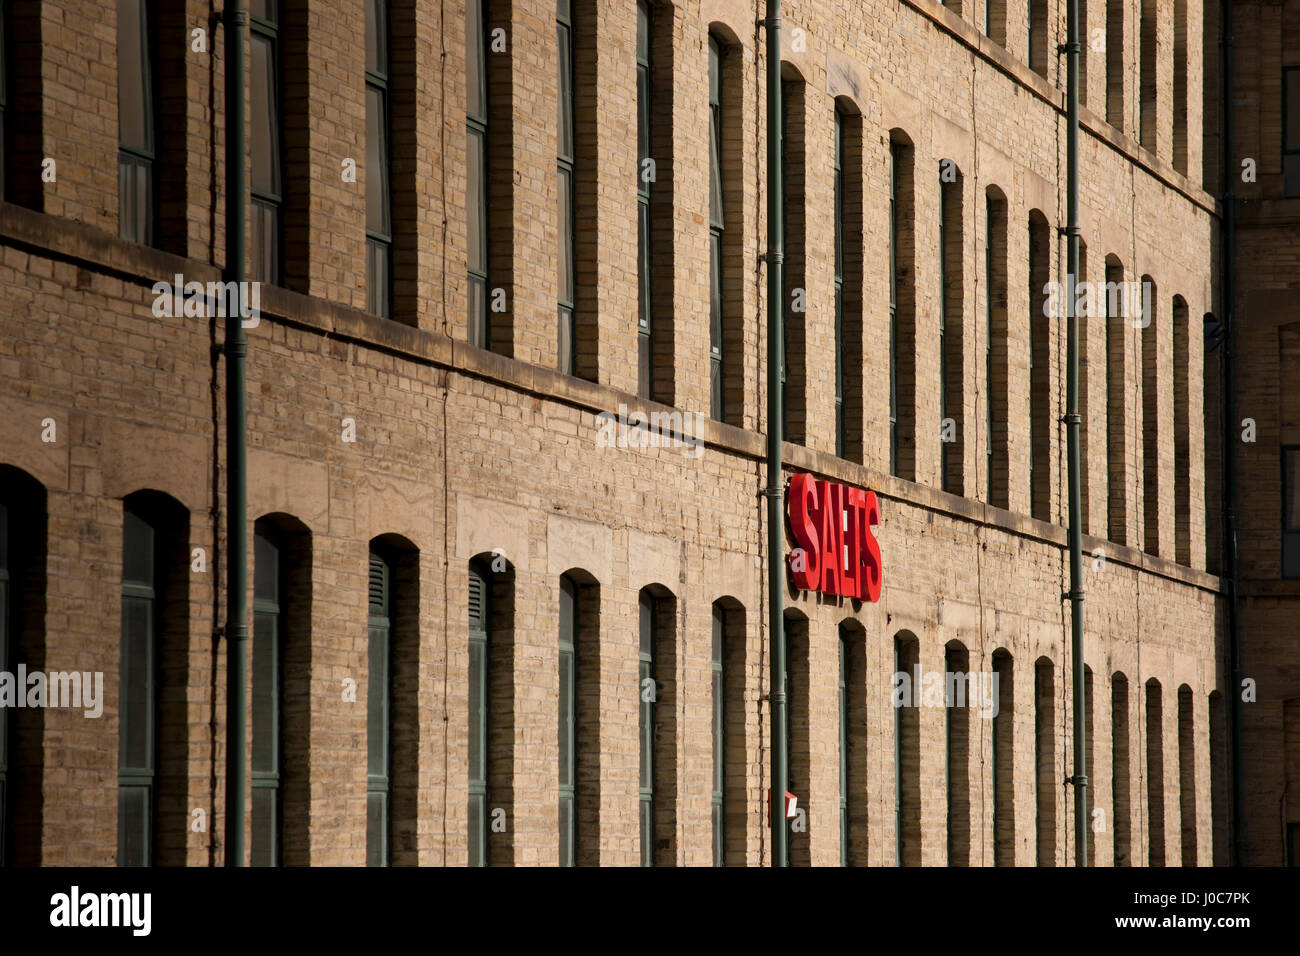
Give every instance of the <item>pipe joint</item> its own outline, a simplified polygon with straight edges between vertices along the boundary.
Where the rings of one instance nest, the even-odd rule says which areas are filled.
[[[1081,587],[1073,588],[1068,591],[1062,592],[1062,600],[1079,601],[1084,600],[1085,590]]]

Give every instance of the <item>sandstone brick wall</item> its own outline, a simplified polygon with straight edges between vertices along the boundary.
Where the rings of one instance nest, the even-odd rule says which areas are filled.
[[[599,765],[599,817],[579,858],[610,865],[638,862],[637,594],[650,585],[675,596],[676,653],[662,673],[676,775],[665,854],[680,865],[711,864],[710,633],[715,600],[743,609],[742,714],[727,729],[744,801],[729,781],[729,860],[767,862],[768,675],[763,474],[765,399],[764,45],[754,35],[758,5],[726,0],[655,5],[657,88],[671,88],[670,161],[659,163],[655,202],[671,197],[656,252],[673,266],[659,300],[671,324],[671,398],[682,411],[708,413],[708,34],[729,45],[726,155],[728,348],[735,352],[734,423],[705,423],[701,458],[674,448],[600,448],[597,414],[635,407],[636,378],[635,21],[630,4],[579,4],[577,120],[580,379],[556,374],[555,10],[544,1],[489,2],[487,25],[505,29],[507,52],[490,54],[493,224],[490,286],[505,287],[509,312],[494,318],[493,352],[466,346],[464,29],[462,4],[393,3],[394,70],[417,64],[394,103],[395,184],[395,320],[364,315],[364,163],[354,185],[339,178],[341,157],[365,155],[362,0],[315,0],[284,5],[299,24],[287,95],[286,289],[262,288],[263,321],[248,332],[249,528],[263,515],[291,515],[311,533],[311,619],[308,686],[293,814],[285,820],[286,857],[322,866],[365,862],[366,561],[371,538],[398,533],[420,551],[415,816],[398,827],[401,858],[433,866],[466,862],[468,562],[499,548],[512,569],[513,633],[498,642],[489,805],[508,808],[506,832],[488,834],[494,863],[556,863],[558,577],[576,568],[599,585],[598,725],[586,739]],[[976,30],[976,14],[914,1],[786,4],[783,68],[804,83],[807,439],[784,449],[788,467],[875,490],[881,498],[884,597],[866,606],[787,591],[784,602],[807,617],[807,782],[799,797],[810,822],[797,852],[815,864],[838,864],[837,626],[847,618],[862,626],[862,666],[850,691],[866,765],[852,774],[853,860],[895,863],[893,636],[914,634],[923,671],[942,670],[947,643],[962,642],[973,670],[989,671],[998,648],[1013,657],[1015,863],[1035,863],[1034,662],[1053,665],[1054,861],[1073,859],[1068,638],[1064,415],[1065,318],[1050,320],[1051,521],[1030,519],[1028,218],[1037,209],[1051,227],[1050,276],[1064,282],[1065,78],[1049,54],[1046,80],[1025,65],[1026,26],[1011,17],[1005,49]],[[115,852],[122,497],[143,488],[167,493],[190,512],[190,547],[207,549],[207,571],[189,576],[190,630],[184,695],[188,769],[183,801],[207,812],[207,832],[187,832],[180,863],[223,861],[225,750],[224,374],[222,321],[152,315],[154,281],[216,281],[224,247],[222,39],[184,60],[185,172],[183,244],[152,251],[116,239],[113,8],[42,0],[43,150],[61,161],[40,209],[0,206],[1,462],[34,476],[48,491],[49,529],[44,647],[47,664],[105,672],[104,719],[47,711],[38,766],[41,861],[111,865]],[[1094,675],[1094,805],[1106,812],[1096,862],[1112,863],[1110,678],[1129,681],[1131,861],[1147,862],[1146,682],[1162,686],[1166,862],[1180,862],[1178,688],[1194,694],[1197,862],[1213,860],[1208,698],[1224,684],[1216,663],[1223,623],[1218,579],[1206,573],[1200,315],[1213,310],[1215,200],[1173,168],[1170,136],[1158,136],[1154,154],[1137,146],[1134,47],[1122,130],[1082,109],[1080,218],[1093,282],[1113,254],[1131,281],[1150,274],[1160,290],[1155,324],[1125,331],[1126,544],[1106,542],[1105,376],[1087,378],[1086,660]],[[863,344],[862,461],[834,458],[833,109],[836,99],[862,115]],[[913,144],[914,254],[915,483],[888,475],[888,144],[895,129]],[[940,492],[938,312],[939,163],[948,157],[960,168],[964,188],[962,449],[964,498]],[[1008,510],[986,504],[984,192],[993,185],[1008,199]],[[1189,305],[1189,564],[1175,560],[1172,296]],[[919,709],[920,862],[946,863],[945,711]],[[970,862],[993,863],[991,721],[969,720]],[[1158,541],[1143,538],[1142,335],[1157,334]],[[1199,35],[1190,20],[1188,169],[1199,170]],[[102,80],[71,123],[62,89],[87,61]],[[1168,65],[1160,72],[1161,129],[1173,122]],[[1049,7],[1047,50],[1063,40],[1063,4]],[[1090,103],[1101,98],[1104,58],[1090,52]],[[1089,369],[1104,369],[1105,337],[1086,334]],[[1161,36],[1171,35],[1174,4],[1160,2]],[[40,440],[45,417],[58,422],[57,442]],[[103,50],[79,46],[79,22]]]

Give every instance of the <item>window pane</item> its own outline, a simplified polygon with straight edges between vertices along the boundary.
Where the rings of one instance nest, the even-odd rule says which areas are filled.
[[[152,527],[142,517],[128,510],[124,511],[123,526],[123,583],[153,588],[154,583],[154,533]]]
[[[366,828],[367,866],[388,866],[388,794],[383,792],[369,792],[367,796],[367,817]]]
[[[639,0],[637,7],[637,59],[648,62],[650,55],[650,44],[649,35],[650,29],[648,5],[643,0]]]
[[[469,342],[480,348],[488,348],[485,284],[482,278],[471,276],[469,280],[468,300],[468,318]]]
[[[1284,97],[1286,106],[1284,150],[1300,150],[1300,69],[1284,69],[1285,83]]]
[[[390,291],[390,267],[391,247],[387,242],[372,238],[367,240],[367,310],[376,316],[389,317],[391,312]]]
[[[575,334],[573,310],[562,306],[557,309],[558,323],[558,353],[559,359],[558,370],[564,374],[573,374],[574,370],[575,348]]]
[[[560,796],[558,809],[560,866],[574,866],[576,862],[573,855],[574,809],[572,796]]]
[[[251,166],[250,186],[253,191],[278,196],[280,191],[278,140],[278,92],[272,40],[254,32],[250,41],[251,64],[251,78],[249,102]]]
[[[481,18],[481,0],[470,0],[466,5],[467,79],[467,112],[469,116],[481,118],[485,116],[485,105],[483,92],[484,70],[484,57],[483,26]]]
[[[647,790],[653,789],[654,702],[645,700],[647,696],[654,696],[647,691],[654,685],[647,682],[652,680],[652,670],[649,662],[641,661],[639,669],[641,699],[639,721],[640,749],[640,788]]]
[[[1284,476],[1283,486],[1286,497],[1283,503],[1283,523],[1286,530],[1300,531],[1300,448],[1285,449],[1283,462]]]
[[[276,19],[276,4],[275,0],[251,0],[250,7],[250,13],[252,17],[274,22]]]
[[[650,156],[650,90],[649,67],[643,63],[638,65],[637,75],[638,81],[638,149],[637,188],[644,193],[649,191],[650,185],[646,178],[646,169],[641,161]]]
[[[135,242],[148,244],[152,241],[151,218],[151,166],[149,161],[129,154],[120,154],[119,159],[119,237]]]
[[[574,270],[573,263],[572,174],[569,170],[561,168],[559,174],[558,251],[557,263],[558,297],[563,303],[572,303],[574,299]]]
[[[468,862],[470,866],[482,866],[486,864],[484,822],[486,817],[485,810],[485,797],[481,794],[470,794],[468,802]]]
[[[641,800],[640,807],[641,866],[653,866],[653,802],[648,800]]]
[[[118,0],[118,23],[117,27],[119,131],[121,145],[149,155],[153,155],[152,104],[148,57],[148,30],[145,0]]]
[[[366,227],[369,232],[387,237],[390,233],[388,178],[389,174],[385,93],[381,88],[368,85],[366,90],[367,112],[367,153],[366,180],[367,202],[366,206],[367,218]]]
[[[725,850],[724,809],[721,804],[715,804],[712,808],[713,842],[714,852],[714,866],[722,866],[725,862]]]
[[[128,769],[150,771],[154,768],[149,725],[152,717],[153,667],[152,657],[153,627],[153,602],[145,598],[124,596],[122,600],[122,636],[121,675],[123,699],[121,703],[120,752],[119,770]]]
[[[256,600],[261,600],[278,602],[278,590],[279,573],[278,550],[268,538],[260,534],[255,534],[254,596]]]
[[[387,60],[387,33],[388,25],[386,9],[386,0],[366,0],[366,71],[386,75],[388,71]]]
[[[485,644],[481,641],[471,640],[469,644],[469,700],[468,705],[469,737],[469,782],[481,784],[485,782],[485,774],[482,733],[483,727],[483,711]]]
[[[573,751],[573,653],[569,650],[561,650],[559,657],[559,781],[561,786],[570,786],[574,785]]]
[[[721,115],[719,106],[715,105],[711,107],[710,134],[710,174],[711,178],[710,199],[710,221],[715,227],[722,228],[725,224],[723,208],[723,197],[721,177],[722,162],[720,149],[721,133]]]
[[[143,866],[148,864],[148,830],[150,814],[149,803],[149,788],[141,786],[118,787],[118,866]]]
[[[720,356],[722,344],[723,304],[721,246],[721,236],[716,232],[712,232],[710,238],[710,291],[711,295],[710,332],[710,342],[712,353]]]
[[[369,630],[367,719],[368,737],[367,760],[368,774],[387,778],[389,771],[388,737],[389,653],[389,632],[387,627],[371,626]]]
[[[249,224],[249,262],[250,276],[252,280],[270,283],[278,283],[278,211],[275,205],[254,198],[251,203],[251,216]]]
[[[471,129],[468,136],[467,151],[467,185],[466,196],[468,269],[483,273],[487,271],[486,252],[486,207],[484,191],[485,177],[483,145],[483,135],[479,130]]]
[[[254,615],[252,659],[253,684],[252,693],[252,772],[257,773],[278,773],[278,731],[279,671],[277,629],[277,617],[274,613],[259,612]]]
[[[724,699],[723,676],[721,670],[714,670],[712,677],[713,711],[713,791],[721,793],[724,788],[723,760],[724,742]]]
[[[557,24],[557,45],[559,64],[558,129],[558,153],[560,157],[571,158],[573,154],[572,71],[571,33],[569,27]]]
[[[250,835],[251,851],[251,865],[256,866],[274,866],[278,864],[278,849],[277,845],[278,825],[277,789],[271,788],[253,788],[251,798],[252,823]]]
[[[642,201],[638,206],[639,272],[639,308],[638,325],[640,330],[648,332],[650,328],[651,310],[650,211],[648,203]]]

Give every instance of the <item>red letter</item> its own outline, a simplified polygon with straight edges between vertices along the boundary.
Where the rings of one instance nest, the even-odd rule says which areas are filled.
[[[843,519],[842,496],[843,486],[828,481],[818,482],[822,501],[821,516],[822,542],[821,592],[836,596],[842,593],[841,574],[843,566]]]
[[[865,506],[865,492],[857,488],[847,488],[848,532],[846,536],[847,554],[847,570],[843,573],[844,593],[848,596],[859,599],[863,597],[864,583],[861,569],[863,540],[860,525],[862,512]]]
[[[811,475],[803,473],[792,476],[789,489],[788,510],[791,531],[796,543],[796,551],[790,554],[794,587],[801,590],[816,589],[820,581],[820,548],[817,526],[814,520],[818,505],[817,489]],[[802,552],[804,570],[794,570],[798,552]]]
[[[861,512],[863,539],[865,546],[862,553],[864,569],[861,573],[865,575],[865,586],[862,590],[866,599],[871,602],[877,602],[880,596],[883,571],[879,544],[871,530],[871,525],[878,525],[880,521],[880,510],[877,498],[874,492],[868,491],[865,496],[865,506]]]

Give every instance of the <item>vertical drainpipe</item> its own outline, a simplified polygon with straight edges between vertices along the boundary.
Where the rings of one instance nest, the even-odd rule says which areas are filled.
[[[1088,866],[1087,827],[1087,806],[1085,684],[1083,637],[1082,530],[1080,480],[1080,416],[1078,406],[1078,336],[1075,288],[1079,260],[1078,185],[1078,63],[1081,47],[1078,35],[1078,0],[1068,0],[1067,29],[1067,206],[1067,278],[1066,301],[1067,323],[1067,413],[1069,525],[1071,628],[1071,651],[1073,696],[1073,769],[1076,866]]]
[[[766,84],[767,102],[767,210],[768,220],[767,285],[768,314],[767,369],[767,477],[769,632],[772,640],[770,686],[772,781],[770,799],[773,867],[788,866],[788,826],[783,809],[788,780],[786,675],[786,647],[783,616],[784,566],[783,552],[784,536],[782,463],[782,386],[779,374],[783,363],[783,171],[779,134],[781,119],[781,81],[780,0],[768,0],[765,24],[767,36]]]
[[[1233,1],[1224,0],[1222,23],[1222,98],[1224,199],[1223,300],[1225,330],[1223,384],[1225,410],[1224,419],[1224,494],[1225,556],[1229,589],[1228,629],[1231,684],[1228,689],[1232,726],[1232,778],[1231,827],[1232,849],[1229,865],[1244,866],[1244,795],[1241,689],[1242,671],[1239,625],[1239,578],[1236,517],[1236,407],[1234,377],[1234,361],[1236,330],[1235,307],[1235,184],[1237,173],[1234,160],[1232,93],[1233,88]]]
[[[246,774],[246,702],[248,625],[247,620],[247,500],[245,370],[247,347],[240,308],[226,319],[225,343],[227,406],[227,502],[229,565],[227,588],[227,765],[225,866],[244,866],[245,855],[244,819]],[[224,17],[226,65],[225,71],[227,210],[226,281],[238,283],[234,288],[242,290],[245,279],[246,158],[244,75],[244,42],[249,23],[245,0],[228,0]],[[239,302],[251,301],[241,292]]]

